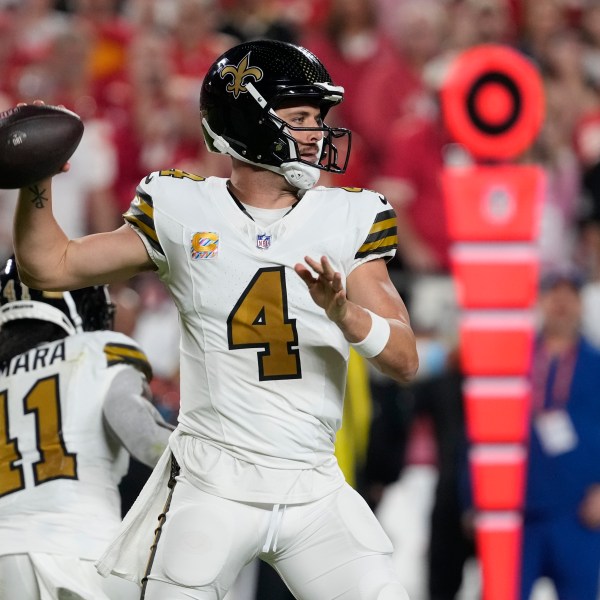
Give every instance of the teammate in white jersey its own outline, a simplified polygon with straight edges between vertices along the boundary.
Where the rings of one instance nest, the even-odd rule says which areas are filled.
[[[334,456],[334,441],[341,419],[348,355],[351,344],[377,368],[401,383],[412,380],[418,365],[415,340],[404,304],[389,278],[385,261],[394,255],[397,243],[394,211],[382,196],[369,190],[315,187],[321,171],[344,172],[348,160],[335,145],[350,147],[350,132],[324,124],[328,110],[343,100],[343,88],[333,85],[323,64],[305,48],[264,39],[237,45],[218,59],[205,76],[200,101],[203,131],[209,149],[232,157],[230,178],[203,177],[172,169],[151,173],[143,180],[119,230],[69,241],[51,214],[51,180],[21,190],[15,221],[16,255],[27,283],[45,289],[68,289],[125,279],[143,270],[155,270],[169,290],[179,310],[181,331],[181,406],[178,426],[165,453],[124,521],[121,531],[98,565],[101,574],[116,573],[141,583],[145,600],[222,599],[243,566],[257,557],[272,565],[299,600],[406,600],[405,592],[393,568],[391,542],[362,498],[346,484]]]
[[[110,330],[113,309],[103,285],[70,292],[43,292],[27,288],[19,279],[14,260],[10,259],[0,275],[0,600],[126,600],[140,597],[137,586],[114,576],[107,580],[99,576],[94,565],[121,524],[121,502],[117,485],[127,471],[130,452],[143,463],[153,467],[163,452],[172,429],[143,395],[152,372],[145,355],[131,338]]]

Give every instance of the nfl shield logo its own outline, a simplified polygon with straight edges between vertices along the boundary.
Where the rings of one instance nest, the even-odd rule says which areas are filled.
[[[270,247],[271,241],[271,235],[267,234],[258,234],[257,237],[257,248],[262,249],[267,249]]]

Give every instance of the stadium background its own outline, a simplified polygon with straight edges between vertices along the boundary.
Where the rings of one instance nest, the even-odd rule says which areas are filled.
[[[87,125],[84,138],[72,161],[71,172],[55,180],[58,216],[68,235],[77,236],[118,227],[138,181],[153,169],[177,168],[203,175],[227,173],[227,159],[205,152],[198,120],[198,94],[203,73],[218,55],[236,42],[264,36],[303,44],[321,57],[337,84],[346,87],[347,99],[331,116],[335,124],[353,129],[353,154],[346,175],[321,177],[324,184],[368,187],[384,192],[399,213],[407,241],[389,268],[412,313],[421,356],[421,381],[456,366],[456,305],[449,271],[443,209],[437,178],[444,164],[469,162],[473,158],[450,138],[440,117],[439,94],[448,67],[459,52],[482,43],[501,43],[519,50],[537,65],[545,87],[546,115],[540,135],[519,161],[540,164],[550,182],[544,204],[538,246],[543,267],[575,262],[587,277],[584,295],[586,333],[600,345],[600,2],[593,0],[219,0],[0,0],[0,110],[39,98],[51,104],[63,104],[81,115]],[[397,476],[377,497],[377,514],[396,543],[398,565],[413,600],[426,600],[424,558],[428,541],[428,523],[440,458],[430,420],[418,407],[400,430],[390,454],[397,458]],[[177,327],[175,310],[154,276],[142,276],[110,291],[118,306],[117,328],[135,338],[147,352],[158,376],[152,384],[157,405],[170,420],[175,420],[178,400]],[[351,370],[347,424],[339,444],[340,459],[351,481],[359,486],[369,447],[367,438],[373,414],[370,395],[384,393],[387,383],[377,380],[369,391],[363,364]],[[0,190],[0,259],[11,254],[11,221],[16,192]],[[477,565],[470,561],[460,600],[477,600]],[[542,581],[535,600],[554,598]],[[136,491],[133,474],[130,488],[124,488],[124,504]]]

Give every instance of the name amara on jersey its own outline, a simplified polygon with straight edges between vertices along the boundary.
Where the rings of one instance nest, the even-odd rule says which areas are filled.
[[[65,343],[62,339],[60,342],[54,345],[40,346],[14,357],[8,361],[0,362],[0,376],[4,377],[14,375],[20,372],[28,372],[40,368],[44,368],[53,365],[54,363],[66,360]]]

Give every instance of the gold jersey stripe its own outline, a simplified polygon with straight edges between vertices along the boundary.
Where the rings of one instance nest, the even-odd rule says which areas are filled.
[[[378,250],[383,251],[394,249],[397,247],[398,239],[397,235],[393,234],[381,239],[382,240],[377,240],[370,243],[366,243],[361,246],[356,255],[360,255],[368,253],[374,250]]]
[[[136,189],[136,195],[129,208],[123,215],[125,220],[139,229],[146,237],[151,246],[159,253],[164,254],[157,235],[154,220],[154,213],[152,197],[140,188]]]
[[[379,222],[375,222],[371,228],[369,234],[382,231],[388,229],[395,228],[397,222],[395,217],[393,217]]]
[[[146,375],[149,381],[152,377],[152,368],[145,353],[136,347],[124,344],[114,343],[107,343],[104,347],[104,352],[106,356],[108,367],[124,363],[132,365]]]
[[[130,211],[127,211],[123,216],[126,220],[136,226],[157,244],[159,244],[158,238],[156,233],[152,226],[148,225],[141,220],[139,216],[135,215]]]
[[[140,194],[136,194],[137,203],[135,201],[135,206],[143,213],[148,217],[153,220],[154,218],[153,209],[153,205],[150,204],[141,197]]]
[[[355,258],[362,258],[371,254],[382,254],[393,251],[397,248],[398,239],[397,234],[397,222],[395,213],[393,209],[381,211],[377,214],[366,238],[356,253]]]
[[[376,216],[374,220],[374,223],[378,223],[385,220],[396,217],[395,212],[394,210],[390,208],[390,209],[379,212]]]

